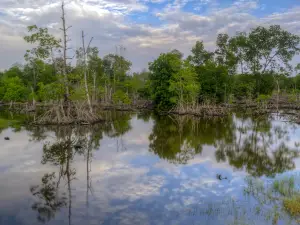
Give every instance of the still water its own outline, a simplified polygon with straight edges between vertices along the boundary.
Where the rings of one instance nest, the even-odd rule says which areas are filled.
[[[255,201],[250,197],[245,196],[246,178],[250,176],[261,179],[267,182],[281,176],[296,175],[300,168],[299,148],[300,138],[300,126],[288,122],[283,118],[273,115],[250,117],[237,114],[225,118],[203,119],[189,117],[159,116],[146,113],[134,113],[106,112],[102,115],[108,122],[90,127],[46,127],[22,126],[17,122],[18,118],[7,115],[1,120],[0,147],[0,225],[68,224],[72,225],[91,224],[99,225],[104,224],[209,224],[213,225],[236,224],[274,224],[267,214],[254,214]],[[283,213],[277,224],[298,224],[287,215]],[[10,136],[10,140],[3,139]]]

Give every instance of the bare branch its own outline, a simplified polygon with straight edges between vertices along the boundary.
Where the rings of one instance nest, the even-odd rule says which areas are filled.
[[[89,45],[88,43],[87,50],[88,50],[93,39],[93,36],[90,40]]]

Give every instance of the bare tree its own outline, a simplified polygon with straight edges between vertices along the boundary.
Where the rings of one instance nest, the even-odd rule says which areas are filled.
[[[86,96],[88,103],[90,112],[93,113],[93,111],[90,98],[89,93],[87,79],[87,50],[88,48],[89,50],[90,43],[92,42],[93,36],[91,39],[87,47],[87,49],[86,50],[85,45],[85,40],[84,31],[82,31],[82,44],[83,52],[84,68],[84,78],[85,88]]]
[[[61,5],[62,11],[62,15],[61,20],[62,18],[62,23],[63,27],[61,29],[63,32],[63,72],[64,82],[66,94],[66,96],[69,96],[69,90],[67,72],[67,49],[68,51],[67,44],[68,41],[67,36],[67,30],[72,26],[66,27],[65,15],[65,11],[64,7],[65,5],[63,0]]]

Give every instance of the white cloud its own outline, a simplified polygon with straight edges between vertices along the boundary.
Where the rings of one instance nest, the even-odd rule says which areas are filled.
[[[147,67],[147,63],[163,52],[176,48],[187,55],[196,40],[203,40],[207,48],[213,50],[217,33],[226,32],[233,36],[237,31],[246,31],[258,25],[280,24],[284,28],[299,35],[300,30],[300,7],[293,8],[279,13],[275,13],[259,18],[252,13],[256,10],[261,10],[261,6],[257,0],[246,1],[240,0],[225,8],[220,8],[217,0],[203,0],[199,1],[189,0],[145,0],[141,1],[135,0],[78,0],[74,1],[68,0],[66,4],[67,22],[73,26],[70,30],[70,36],[72,40],[72,48],[80,46],[80,33],[83,28],[89,36],[95,37],[93,44],[99,48],[102,55],[115,51],[115,45],[122,44],[127,48],[126,56],[133,62],[133,70],[139,70]],[[51,32],[59,36],[60,18],[60,0],[1,0],[0,5],[0,29],[1,33],[0,40],[0,55],[6,55],[0,62],[0,68],[6,68],[17,61],[21,61],[25,51],[28,47],[22,38],[26,32],[26,26],[34,24],[41,26],[48,26]],[[193,12],[187,12],[183,10],[187,4],[192,4],[195,8],[205,5],[209,8],[201,15]],[[152,9],[146,4],[167,2],[166,8]],[[130,17],[132,13],[143,16],[147,22],[138,23]],[[153,14],[162,21],[155,26],[151,26]],[[149,15],[149,24],[147,21]]]

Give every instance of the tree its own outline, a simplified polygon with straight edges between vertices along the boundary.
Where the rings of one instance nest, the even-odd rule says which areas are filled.
[[[12,66],[12,67],[8,69],[8,70],[3,73],[2,77],[9,78],[18,77],[22,79],[23,79],[23,72],[21,67],[19,66]]]
[[[131,62],[127,60],[122,56],[111,54],[107,55],[103,58],[103,67],[104,73],[106,77],[105,82],[105,93],[106,99],[110,101],[112,97],[112,93],[116,93],[117,89],[122,89],[120,90],[125,91],[124,82],[126,79],[127,74],[131,67]]]
[[[162,54],[155,60],[149,64],[151,86],[152,92],[152,97],[156,106],[160,110],[167,110],[175,105],[171,98],[173,97],[173,95],[169,88],[170,88],[170,81],[173,77],[176,74],[180,71],[182,62],[178,54],[167,53]]]
[[[182,66],[178,72],[173,75],[170,81],[170,85],[169,90],[174,95],[171,99],[172,102],[178,106],[181,111],[186,105],[194,105],[197,101],[198,94],[200,90],[200,86],[198,82],[197,81],[197,75],[193,66],[187,60],[183,62]]]
[[[93,100],[96,101],[97,95],[97,85],[99,84],[100,80],[103,76],[103,64],[101,58],[98,56],[99,52],[98,48],[96,47],[91,47],[87,49],[87,54],[88,60],[87,65],[88,63],[88,73],[91,74],[92,78],[93,86]]]
[[[69,83],[67,73],[67,60],[68,58],[67,54],[68,46],[67,48],[67,43],[69,40],[67,34],[67,30],[72,26],[66,27],[65,13],[64,4],[64,0],[62,2],[61,9],[62,7],[62,18],[61,16],[62,22],[62,26],[61,30],[63,31],[63,62],[62,69],[64,81],[65,89],[65,96],[69,96]]]
[[[25,36],[24,39],[27,42],[33,44],[37,44],[37,46],[30,50],[26,50],[25,59],[28,63],[27,70],[27,76],[28,74],[32,75],[32,84],[31,88],[33,100],[33,104],[35,105],[35,98],[34,98],[37,85],[38,81],[39,71],[42,69],[38,66],[41,64],[44,64],[44,71],[45,69],[45,61],[51,57],[52,64],[55,72],[54,57],[54,50],[60,47],[60,40],[58,40],[53,36],[49,34],[47,28],[39,28],[35,25],[31,25],[33,26],[28,26],[28,32],[33,34],[29,36]]]
[[[46,28],[39,28],[35,25],[27,26],[28,32],[32,34],[24,37],[24,40],[29,43],[33,44],[37,44],[37,47],[36,47],[31,50],[27,50],[26,54],[28,58],[30,54],[33,58],[35,58],[51,61],[53,64],[54,62],[54,53],[57,49],[61,47],[60,44],[60,40],[55,38],[54,36],[48,33],[48,29]]]
[[[200,100],[203,101],[210,101],[214,102],[219,103],[225,100],[230,92],[230,88],[231,88],[228,84],[228,80],[229,80],[227,68],[223,66],[219,66],[214,63],[215,62],[211,62],[203,66],[196,68],[197,75],[199,83],[201,83]]]
[[[226,66],[230,74],[234,74],[236,72],[236,68],[238,59],[238,55],[234,52],[236,45],[234,41],[229,38],[228,34],[219,34],[216,42],[217,48],[215,52],[216,58],[216,62],[219,64],[217,65]]]
[[[14,102],[21,101],[25,100],[28,94],[28,90],[24,85],[19,77],[15,77],[11,78],[8,78],[3,80],[3,95],[2,97],[4,101],[9,101]]]
[[[258,73],[264,74],[266,73],[273,72],[292,71],[292,66],[291,68],[290,62],[294,56],[300,52],[299,45],[300,41],[300,37],[289,32],[281,29],[280,25],[273,25],[268,28],[262,27],[260,26],[254,29],[249,33],[248,38],[247,48],[246,55],[246,61],[250,70],[253,74]]]
[[[43,101],[60,100],[64,93],[64,85],[60,82],[52,82],[54,83],[47,84],[39,83],[38,86],[39,87],[38,94],[39,99]]]
[[[197,41],[194,47],[193,46],[192,51],[191,49],[192,55],[188,57],[188,59],[192,64],[196,66],[200,66],[210,61],[214,61],[213,60],[214,53],[207,51],[204,49],[204,45],[202,41]]]
[[[85,40],[84,31],[82,31],[82,47],[83,53],[84,73],[84,77],[85,91],[86,97],[89,107],[90,112],[93,113],[93,111],[89,94],[88,84],[87,77],[88,70],[87,65],[87,49],[88,49],[93,38],[92,37],[86,49],[85,44]]]

